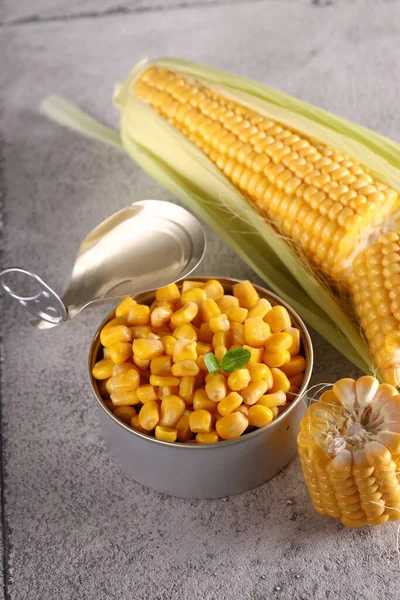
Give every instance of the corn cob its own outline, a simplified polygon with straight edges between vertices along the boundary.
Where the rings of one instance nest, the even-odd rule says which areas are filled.
[[[340,518],[343,524],[349,527],[360,527],[366,524],[379,525],[389,520],[400,520],[400,397],[394,387],[389,384],[380,384],[374,377],[364,376],[355,381],[351,379],[341,379],[334,384],[333,389],[323,393],[318,402],[310,405],[301,423],[301,430],[298,436],[299,453],[305,479],[315,510],[320,514]]]
[[[162,67],[149,67],[133,85],[133,92],[197,145],[274,225],[283,234],[296,243],[308,259],[332,281],[346,281],[351,268],[352,257],[368,243],[369,237],[386,228],[388,220],[398,207],[399,198],[396,191],[374,177],[362,166],[348,156],[321,143],[316,142],[223,96],[192,78]]]

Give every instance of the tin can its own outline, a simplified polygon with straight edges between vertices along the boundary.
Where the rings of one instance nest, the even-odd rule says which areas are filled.
[[[103,403],[97,384],[91,373],[93,366],[101,357],[100,331],[114,315],[114,311],[108,315],[95,334],[90,350],[88,363],[90,384],[99,408],[99,416],[104,436],[113,458],[126,474],[138,482],[164,494],[180,497],[203,499],[217,498],[242,493],[260,485],[278,473],[293,459],[297,452],[297,438],[300,422],[306,410],[305,393],[311,376],[313,364],[313,352],[311,339],[304,323],[293,309],[276,295],[263,287],[254,285],[260,296],[269,300],[272,305],[280,304],[287,308],[293,324],[300,331],[302,350],[306,360],[306,366],[303,382],[298,396],[283,413],[267,425],[233,440],[222,441],[215,444],[189,444],[164,442],[134,430],[117,419]],[[232,287],[238,280],[227,278],[212,277],[222,283],[227,294],[232,293]],[[155,291],[134,296],[137,302],[150,304],[154,300]],[[211,278],[193,277],[197,281],[205,281]]]

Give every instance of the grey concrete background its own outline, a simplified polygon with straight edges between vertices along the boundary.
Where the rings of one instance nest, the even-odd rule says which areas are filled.
[[[346,531],[335,521],[317,516],[310,504],[296,459],[274,479],[252,492],[223,500],[189,501],[161,496],[127,479],[112,462],[103,443],[86,377],[86,358],[91,337],[106,309],[99,308],[58,329],[40,333],[29,327],[22,309],[3,299],[2,308],[2,538],[4,587],[0,592],[6,600],[148,600],[293,600],[314,599],[395,600],[399,593],[399,565],[396,550],[396,525],[362,531]],[[63,94],[115,126],[119,119],[111,101],[114,83],[124,78],[132,66],[144,56],[183,56],[256,78],[400,140],[399,78],[400,2],[390,1],[246,1],[176,0],[106,1],[4,0],[0,10],[1,134],[2,263],[32,268],[60,292],[67,280],[79,241],[103,218],[133,201],[147,197],[175,200],[123,155],[57,127],[38,114],[38,103],[49,92]],[[201,272],[257,279],[250,270],[207,228],[209,247]],[[316,353],[315,382],[333,381],[340,376],[357,376],[357,371],[317,336],[313,335]]]

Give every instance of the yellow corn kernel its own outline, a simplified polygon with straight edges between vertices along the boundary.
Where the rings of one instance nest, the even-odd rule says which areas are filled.
[[[227,349],[224,345],[220,344],[221,345],[217,345],[214,349],[214,353],[219,364],[222,360],[227,351]]]
[[[273,379],[273,386],[269,390],[270,393],[274,393],[280,391],[287,393],[290,387],[290,382],[286,375],[278,368],[271,368],[271,371]]]
[[[139,417],[138,415],[134,415],[131,419],[131,423],[130,424],[132,428],[133,429],[142,433],[148,434],[148,431],[141,426],[139,421]]]
[[[139,400],[142,404],[146,404],[146,403],[151,401],[155,401],[158,399],[156,391],[153,385],[142,385],[137,388],[136,393]]]
[[[248,405],[252,405],[256,403],[265,393],[268,389],[268,384],[266,380],[261,380],[261,381],[249,383],[247,387],[243,389],[241,393],[244,403]]]
[[[113,388],[112,377],[110,377],[110,378],[106,380],[106,387],[108,394],[109,396],[110,394],[110,397],[113,392]]]
[[[159,406],[158,402],[154,401],[150,401],[143,405],[139,413],[139,423],[144,430],[149,431],[153,430],[159,422],[160,417],[159,412]]]
[[[266,340],[265,345],[265,349],[269,352],[273,353],[278,352],[285,350],[289,350],[293,342],[293,339],[290,333],[284,332],[279,333],[274,333]]]
[[[149,360],[145,360],[141,359],[136,356],[134,356],[133,359],[134,364],[140,369],[147,369],[148,365],[149,367],[150,362]]]
[[[165,353],[169,356],[172,356],[173,354],[174,347],[176,343],[176,339],[173,335],[162,336],[161,340],[163,344]]]
[[[150,385],[157,387],[170,387],[179,386],[180,382],[180,379],[172,375],[167,376],[155,375],[150,375],[149,380]]]
[[[139,387],[140,381],[140,376],[138,371],[134,368],[130,368],[130,369],[112,377],[111,379],[112,391],[113,393],[123,391],[129,392],[134,391]]]
[[[186,339],[178,339],[174,347],[173,356],[173,362],[176,363],[183,361],[196,361],[198,357],[197,350],[197,345],[195,341],[190,341]]]
[[[248,369],[244,368],[245,369],[238,369],[229,375],[227,382],[229,387],[233,391],[239,391],[246,388],[249,384],[251,379],[250,373]]]
[[[299,388],[301,387],[304,378],[304,374],[303,372],[293,376],[289,376],[289,379],[291,386],[295,386]]]
[[[103,350],[103,358],[105,359],[109,359],[110,357],[110,353],[108,348],[104,347]]]
[[[189,302],[175,312],[171,317],[170,321],[173,328],[177,328],[178,326],[190,323],[196,316],[199,310],[197,305],[193,302]]]
[[[278,333],[283,331],[291,326],[291,320],[288,312],[286,308],[282,306],[278,305],[272,308],[266,315],[264,318],[265,322],[270,326],[272,333]]]
[[[231,332],[227,331],[221,331],[214,333],[212,340],[212,346],[214,349],[218,346],[226,346],[224,347],[229,348],[232,346],[233,342],[233,336]]]
[[[241,412],[247,419],[248,417],[249,408],[247,405],[243,404],[241,404],[236,410],[236,412]]]
[[[107,385],[107,381],[108,382],[110,378],[102,380],[98,380],[98,385],[97,383],[98,390],[101,396],[105,397],[110,395]]]
[[[208,322],[201,324],[199,330],[198,339],[202,342],[207,343],[211,343],[214,334],[213,333],[210,327]]]
[[[281,367],[290,361],[290,354],[288,350],[284,350],[275,352],[271,352],[266,350],[263,356],[263,360],[265,364],[266,364],[270,367]]]
[[[162,355],[155,358],[150,361],[150,371],[152,375],[169,376],[172,374],[171,357],[169,356]]]
[[[259,347],[263,346],[268,338],[271,334],[271,332],[268,324],[263,321],[260,317],[247,318],[244,324],[244,331],[246,343],[251,346],[255,347]]]
[[[207,298],[211,298],[214,300],[220,300],[224,295],[224,289],[221,283],[218,280],[212,279],[205,282],[203,289],[206,294]]]
[[[222,313],[227,313],[228,310],[232,308],[237,308],[239,307],[239,303],[238,299],[231,295],[225,295],[218,301],[218,305]]]
[[[240,306],[244,308],[251,309],[256,305],[259,299],[259,296],[256,290],[250,281],[245,280],[233,286],[233,294],[239,301]]]
[[[132,363],[121,363],[123,364],[115,365],[114,366],[112,371],[112,375],[113,377],[129,370],[133,368],[133,367]]]
[[[256,364],[261,363],[263,355],[263,349],[262,347],[258,348],[254,348],[245,344],[244,343],[243,348],[251,352],[251,357],[248,364]]]
[[[178,326],[173,332],[173,336],[178,340],[179,339],[184,339],[188,341],[197,341],[198,337],[198,335],[195,329],[192,325],[186,324]]]
[[[132,335],[132,339],[145,339],[149,338],[149,337],[152,332],[151,328],[149,326],[145,325],[139,325],[135,326],[129,327],[130,330]]]
[[[209,322],[210,327],[214,334],[218,332],[228,332],[230,328],[230,323],[228,318],[226,314],[220,314],[210,319]]]
[[[238,307],[233,307],[229,308],[226,312],[229,321],[238,323],[243,324],[245,321],[248,315],[249,311],[245,308],[244,308],[237,306]]]
[[[289,334],[290,334],[292,338],[292,342],[291,347],[287,348],[292,356],[298,355],[300,352],[300,346],[301,342],[300,337],[300,330],[294,327],[289,327],[284,331]]]
[[[194,392],[193,401],[193,409],[196,410],[205,409],[212,413],[217,409],[217,403],[212,400],[210,400],[206,392],[206,390],[202,389],[198,389]]]
[[[199,372],[199,367],[194,360],[185,360],[174,364],[172,367],[172,372],[173,376],[177,377],[188,376],[196,376]]]
[[[162,441],[169,442],[175,442],[177,438],[178,433],[176,429],[160,425],[155,426],[155,438]]]
[[[196,442],[202,444],[208,444],[217,443],[219,439],[219,437],[216,431],[214,430],[209,431],[211,432],[205,433],[201,432],[197,433],[196,438]]]
[[[130,309],[136,304],[136,302],[133,298],[129,297],[127,297],[116,307],[115,312],[115,314],[117,318],[123,317],[127,317]]]
[[[114,364],[111,359],[102,359],[96,363],[92,369],[92,374],[94,378],[98,380],[102,380],[107,379],[111,377]]]
[[[168,427],[174,428],[184,413],[186,409],[186,405],[184,401],[180,397],[175,395],[164,397],[161,403],[160,419],[159,424]]]
[[[274,418],[273,413],[270,408],[263,405],[255,405],[250,407],[248,415],[248,419],[249,425],[254,426],[259,428],[264,426],[271,422]]]
[[[204,322],[209,322],[211,318],[213,318],[221,314],[221,310],[215,300],[211,298],[206,298],[202,305],[201,311],[202,317]]]
[[[300,355],[292,357],[289,361],[282,365],[281,369],[288,377],[292,377],[300,374],[304,372],[306,365],[306,361],[304,357]]]
[[[259,317],[263,319],[267,313],[271,310],[272,307],[269,301],[265,298],[260,298],[257,302],[255,306],[248,312],[248,318]]]
[[[242,347],[245,343],[245,329],[244,324],[237,323],[232,321],[230,331],[232,334],[233,340],[233,344],[238,344]]]
[[[146,305],[142,304],[136,304],[130,308],[127,318],[128,323],[130,326],[147,325],[150,321],[150,307]]]
[[[273,415],[273,418],[275,418],[279,415],[279,411],[280,411],[279,407],[273,407],[272,406],[271,411]]]
[[[189,290],[189,289],[198,288],[203,288],[204,286],[204,282],[197,281],[193,280],[185,280],[182,285],[182,294]]]
[[[132,335],[129,329],[126,325],[118,325],[111,327],[104,327],[100,334],[100,341],[103,346],[108,347],[120,342],[130,342],[132,339]]]
[[[215,422],[216,430],[219,436],[224,440],[234,439],[240,437],[248,427],[248,420],[244,414],[240,412],[233,412]]]
[[[206,353],[212,352],[213,349],[211,344],[207,344],[203,342],[197,342],[196,348],[198,356],[208,354]]]
[[[139,339],[134,341],[132,346],[134,355],[143,360],[151,360],[163,354],[164,348],[163,342],[161,340],[147,339]]]
[[[236,392],[230,392],[227,396],[218,403],[218,411],[222,416],[226,416],[231,413],[236,411],[241,405],[243,401],[242,396]]]
[[[129,360],[132,356],[132,344],[128,342],[117,342],[109,347],[109,354],[112,361],[116,364],[120,364],[125,362]]]
[[[111,401],[114,406],[130,406],[135,405],[141,403],[137,395],[136,391],[125,392],[124,390],[119,392],[115,392],[110,395]]]
[[[192,432],[190,429],[189,421],[189,417],[192,411],[188,410],[185,410],[182,416],[179,420],[176,425],[177,433],[177,438],[179,442],[186,442],[192,438]]]
[[[114,327],[120,325],[127,325],[127,319],[124,317],[120,317],[118,318],[114,318],[106,323],[106,325],[104,325],[103,329]]]
[[[150,317],[150,322],[153,327],[161,327],[165,325],[169,322],[170,318],[173,313],[173,306],[169,303],[165,302],[160,305],[155,307],[152,311]]]
[[[272,375],[269,367],[262,363],[249,363],[246,368],[247,368],[250,374],[251,378],[251,382],[267,381],[268,388],[272,387],[273,383]]]
[[[159,302],[170,302],[174,303],[180,301],[181,295],[178,286],[174,283],[161,288],[156,291],[156,300]]]
[[[200,372],[207,372],[208,374],[208,369],[205,363],[204,356],[206,355],[200,355],[196,361],[198,366],[200,370]]]
[[[284,406],[287,400],[286,395],[283,391],[277,391],[279,392],[271,393],[267,394],[258,399],[257,404],[265,406],[271,409],[275,407]]]
[[[207,296],[203,288],[195,287],[197,288],[192,288],[182,293],[181,300],[182,304],[184,305],[190,302],[193,302],[197,304],[200,309],[203,303]]]
[[[179,390],[179,386],[155,386],[157,389],[157,395],[159,400],[161,400],[166,397],[172,395],[180,395],[178,394]]]
[[[189,422],[190,430],[194,433],[208,433],[211,431],[212,421],[212,416],[210,412],[204,409],[200,409],[192,412],[189,416]]]
[[[209,399],[215,402],[221,401],[226,395],[226,382],[225,377],[221,374],[217,374],[215,375],[211,375],[206,378],[207,384],[206,382],[205,390]]]
[[[131,423],[132,418],[136,415],[136,411],[134,407],[130,406],[117,406],[113,411],[114,417],[115,415],[118,419],[127,424],[130,425]]]
[[[180,380],[179,391],[179,395],[184,401],[186,405],[190,405],[193,403],[193,399],[196,387],[196,378],[193,376],[183,376]]]

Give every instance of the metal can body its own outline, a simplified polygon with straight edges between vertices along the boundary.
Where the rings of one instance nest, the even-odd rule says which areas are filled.
[[[299,395],[284,412],[268,425],[236,439],[207,445],[170,443],[163,442],[135,431],[114,417],[104,405],[98,392],[96,383],[91,376],[91,384],[99,405],[99,416],[104,436],[114,460],[128,475],[140,483],[160,492],[174,496],[192,498],[216,498],[244,492],[260,485],[281,471],[293,458],[297,451],[297,437],[300,422],[306,409],[306,402],[303,397],[311,375],[313,359],[311,340],[303,322],[290,307],[266,289],[256,286],[259,295],[266,298],[273,304],[283,304],[289,311],[294,325],[300,329],[303,350],[307,364],[303,383]],[[106,322],[112,318],[112,313],[101,325],[93,341],[89,359],[89,370],[94,365],[100,349],[99,332]],[[219,278],[228,293],[236,280]],[[140,302],[151,302],[155,294],[146,294],[135,298]]]

